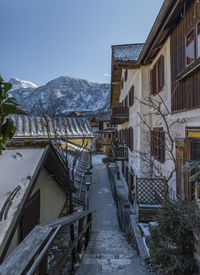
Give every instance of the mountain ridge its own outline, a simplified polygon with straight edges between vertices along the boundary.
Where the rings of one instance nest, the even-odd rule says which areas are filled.
[[[11,88],[10,93],[15,97],[19,104],[19,107],[26,110],[31,114],[38,115],[44,115],[42,114],[52,115],[53,113],[59,115],[66,115],[74,111],[81,112],[87,115],[103,113],[102,112],[106,111],[109,107],[110,95],[110,84],[104,83],[100,83],[90,82],[84,79],[75,78],[67,76],[61,76],[57,78],[52,80],[51,80],[44,85],[39,87],[32,82],[31,81],[21,80],[17,78],[11,78],[10,81],[13,85],[12,90]]]

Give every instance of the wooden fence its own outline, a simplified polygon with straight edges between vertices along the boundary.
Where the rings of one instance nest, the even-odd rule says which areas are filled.
[[[161,204],[167,197],[167,186],[166,179],[164,178],[142,178],[136,177],[136,200],[138,204],[151,204],[149,205]]]

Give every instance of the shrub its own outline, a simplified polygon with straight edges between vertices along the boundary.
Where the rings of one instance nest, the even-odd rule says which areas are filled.
[[[160,209],[157,217],[157,221],[158,225],[150,229],[152,240],[150,247],[150,253],[152,261],[157,265],[160,270],[162,270],[162,274],[170,274],[185,275],[192,274],[196,271],[196,266],[195,261],[193,257],[193,249],[194,245],[193,236],[193,227],[196,223],[195,212],[191,205],[189,205],[181,201],[167,201]]]
[[[2,152],[2,150],[6,150],[5,144],[8,138],[12,138],[14,134],[16,129],[13,122],[8,116],[10,114],[15,112],[17,104],[16,100],[12,97],[8,96],[8,94],[7,92],[12,88],[12,84],[7,82],[4,82],[2,78],[0,76],[0,155]]]

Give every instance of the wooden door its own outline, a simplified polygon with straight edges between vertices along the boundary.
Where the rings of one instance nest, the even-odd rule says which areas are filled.
[[[21,242],[31,231],[36,225],[40,223],[40,192],[38,191],[37,193],[32,196],[26,204],[23,210],[23,213],[20,222],[19,242]]]

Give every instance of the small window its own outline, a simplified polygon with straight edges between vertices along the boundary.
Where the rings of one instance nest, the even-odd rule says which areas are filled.
[[[165,56],[161,55],[157,62],[155,64],[153,68],[150,72],[151,90],[151,94],[155,95],[161,91],[164,85],[164,57]]]
[[[106,134],[104,134],[104,138],[106,138]]]
[[[125,79],[125,83],[127,81],[128,75],[128,70],[126,68],[124,77]]]
[[[128,96],[126,94],[125,101],[125,107],[128,107]]]
[[[162,163],[165,162],[165,134],[163,130],[163,128],[154,128],[151,132],[151,155],[154,156],[155,159]]]
[[[124,81],[122,77],[121,84],[121,89],[123,89],[124,85]]]
[[[200,57],[200,23],[198,23],[197,26],[197,57]]]
[[[111,139],[111,134],[108,134],[108,138]]]
[[[129,105],[130,107],[133,106],[134,102],[134,86],[132,86],[129,92]]]
[[[195,59],[195,42],[194,31],[193,31],[187,36],[186,41],[186,61],[187,65],[191,64]]]

